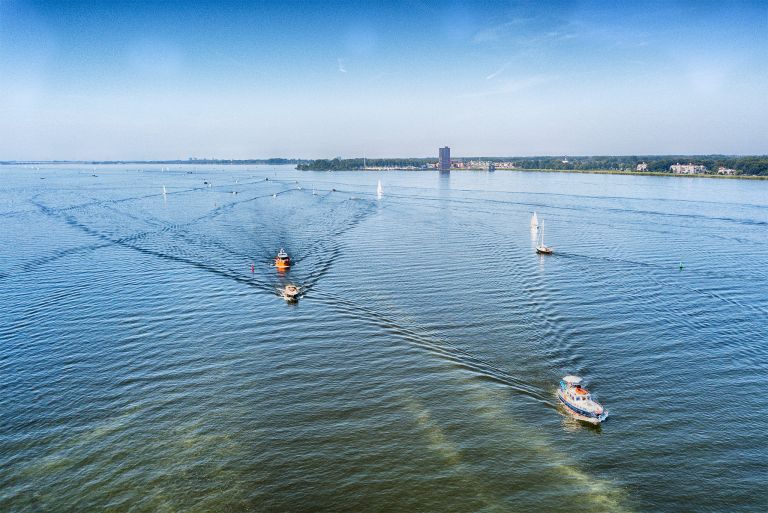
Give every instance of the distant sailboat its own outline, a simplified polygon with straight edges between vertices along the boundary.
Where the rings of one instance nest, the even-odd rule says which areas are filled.
[[[166,196],[167,195],[167,191],[165,186],[163,184],[163,196]]]
[[[553,248],[546,246],[544,242],[544,236],[543,221],[539,230],[539,234],[538,241],[536,248],[536,252],[540,254],[553,254]]]
[[[531,218],[530,225],[531,229],[537,229],[538,227],[538,221],[536,212],[534,212]]]
[[[317,195],[316,191],[313,185],[312,193],[313,197],[315,195]]]
[[[378,181],[377,190],[377,198],[380,199],[382,198],[383,194],[383,188],[380,180]]]

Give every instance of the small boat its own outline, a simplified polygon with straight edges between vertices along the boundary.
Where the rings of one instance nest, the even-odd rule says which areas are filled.
[[[573,375],[569,375],[562,378],[557,393],[558,398],[572,416],[578,420],[597,425],[604,421],[607,416],[607,412],[602,405],[595,401],[587,390],[581,386],[582,378]]]
[[[291,265],[291,260],[290,258],[283,248],[281,248],[274,262],[274,266],[279,269],[288,269]]]
[[[282,297],[288,302],[297,302],[299,298],[300,291],[300,287],[290,284],[286,285],[282,291]]]
[[[538,228],[538,221],[536,212],[534,212],[531,218],[530,225],[531,229],[534,230]]]
[[[545,245],[544,242],[544,238],[543,234],[544,232],[543,225],[542,221],[539,231],[539,235],[537,244],[536,248],[536,252],[540,254],[553,254],[553,248]]]

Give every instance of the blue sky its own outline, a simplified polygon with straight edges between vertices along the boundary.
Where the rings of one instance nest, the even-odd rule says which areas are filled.
[[[713,153],[741,154],[768,153],[768,2],[461,2],[388,2],[378,6],[360,2],[42,2],[0,0],[0,159],[147,159],[201,157],[233,157],[434,156],[439,146],[450,145],[456,155],[542,155]]]

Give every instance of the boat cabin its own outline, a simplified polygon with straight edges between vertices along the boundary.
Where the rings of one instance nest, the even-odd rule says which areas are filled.
[[[570,399],[577,402],[584,401],[590,401],[591,397],[590,393],[585,389],[578,386],[569,388],[566,392]]]

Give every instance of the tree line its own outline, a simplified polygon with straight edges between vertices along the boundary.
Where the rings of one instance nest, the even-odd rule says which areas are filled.
[[[308,162],[297,165],[297,169],[302,170],[328,171],[347,170],[359,170],[367,167],[420,168],[425,168],[430,164],[436,163],[438,159],[430,158],[401,158],[367,159],[360,158],[348,159],[344,159],[337,158],[333,159],[324,159],[312,160]]]
[[[520,157],[474,157],[454,158],[453,161],[472,161],[510,162],[520,169],[567,170],[587,171],[592,170],[637,171],[638,165],[646,164],[646,172],[671,173],[670,165],[679,164],[705,165],[708,174],[716,174],[719,167],[735,170],[736,174],[747,175],[768,176],[768,155],[758,156],[693,155],[652,155],[648,156],[587,156],[565,157],[560,156]],[[341,170],[357,170],[369,167],[425,168],[436,163],[437,158],[409,158],[365,159],[360,158],[346,159],[336,158],[306,161],[297,165],[297,169],[304,170],[332,171]]]

